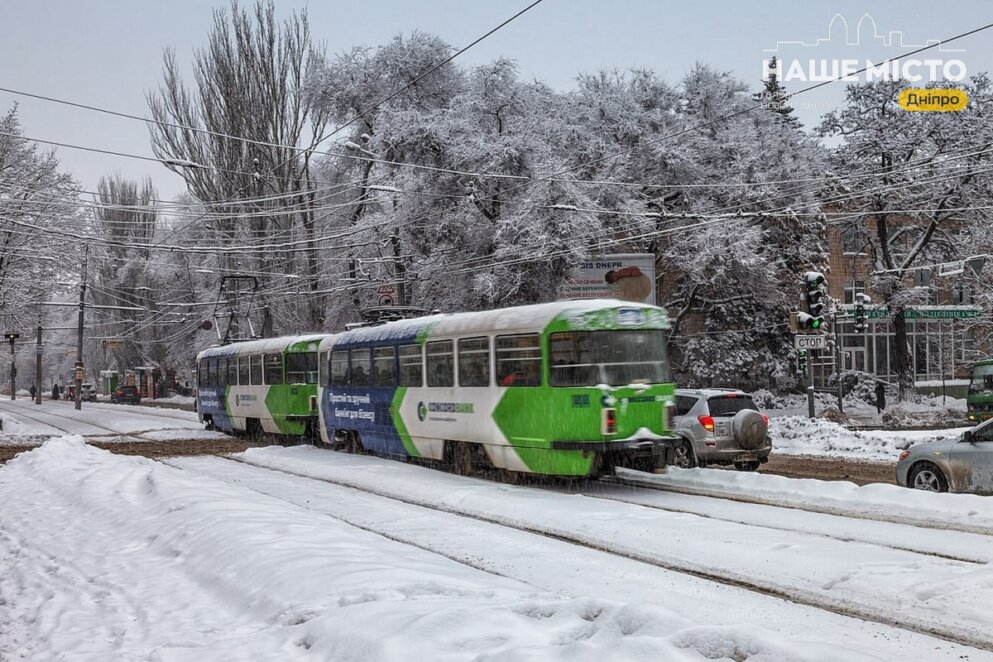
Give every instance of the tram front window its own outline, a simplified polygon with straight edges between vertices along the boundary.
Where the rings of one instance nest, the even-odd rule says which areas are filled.
[[[551,385],[556,386],[592,386],[598,384],[617,386],[640,383],[666,383],[670,381],[666,349],[666,338],[663,330],[615,330],[617,331],[567,332],[552,334],[550,338]]]

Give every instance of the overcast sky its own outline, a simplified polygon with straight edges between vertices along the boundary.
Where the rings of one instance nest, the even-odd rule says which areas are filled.
[[[547,0],[455,60],[470,67],[503,56],[516,60],[523,76],[539,79],[562,91],[573,87],[576,74],[606,68],[649,67],[674,82],[699,61],[729,71],[758,88],[763,60],[782,41],[814,42],[827,36],[830,21],[837,12],[849,23],[852,38],[863,13],[872,14],[879,35],[901,30],[905,44],[922,44],[931,39],[942,39],[993,22],[993,3],[983,0],[955,3],[916,0],[804,2],[773,0],[749,3],[731,0]],[[0,87],[54,97],[147,117],[145,93],[159,85],[163,48],[175,47],[179,61],[187,64],[210,30],[212,9],[229,4],[218,0],[0,0]],[[531,0],[480,1],[458,0],[365,0],[361,2],[276,0],[280,15],[308,6],[312,35],[333,54],[358,45],[380,46],[396,34],[418,30],[437,34],[455,47],[463,47],[527,5]],[[18,102],[24,131],[28,137],[151,157],[147,127],[142,123],[0,92],[0,112]],[[154,163],[60,147],[56,151],[65,169],[92,191],[99,177],[117,172],[131,178],[152,177],[163,198],[170,199],[183,190],[181,179]],[[835,43],[814,47],[781,46],[780,57],[872,59],[878,61],[901,52],[864,39],[856,46]],[[961,58],[970,74],[993,69],[993,29],[955,43],[965,52],[930,53],[919,57]],[[799,115],[808,126],[842,99],[843,85],[835,84],[795,99]],[[808,84],[790,81],[786,88],[792,92]]]

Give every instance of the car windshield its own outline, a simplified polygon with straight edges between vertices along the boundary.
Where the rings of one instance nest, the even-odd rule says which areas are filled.
[[[711,416],[734,416],[739,411],[748,409],[753,410],[758,410],[751,397],[744,395],[728,395],[722,396],[712,397],[708,399],[708,405]]]
[[[970,393],[977,393],[985,391],[993,391],[993,364],[987,364],[985,365],[978,365],[973,367],[969,389]]]
[[[551,385],[556,386],[592,386],[600,383],[615,386],[637,383],[669,383],[670,379],[666,350],[665,333],[661,330],[611,330],[554,333],[550,337]]]

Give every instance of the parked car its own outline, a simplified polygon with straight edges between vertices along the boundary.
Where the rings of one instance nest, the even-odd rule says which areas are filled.
[[[118,387],[111,395],[111,402],[116,403],[121,403],[140,404],[140,392],[137,386],[131,385],[123,385]]]
[[[754,471],[767,460],[772,448],[768,433],[768,417],[759,412],[750,395],[737,389],[676,389],[676,407],[673,430],[683,441],[670,452],[669,464],[682,468],[703,467],[709,465],[732,465],[740,471]]]
[[[993,494],[993,417],[965,432],[957,438],[918,444],[901,453],[896,468],[896,480],[899,485],[934,492],[968,492],[988,495]]]
[[[87,383],[85,382],[81,384],[81,399],[87,401],[97,401],[97,393],[95,385],[92,383]]]

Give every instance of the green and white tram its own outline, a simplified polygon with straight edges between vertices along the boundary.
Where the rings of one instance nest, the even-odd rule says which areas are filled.
[[[596,476],[620,465],[648,468],[663,464],[668,447],[676,441],[671,432],[674,392],[666,352],[668,321],[664,309],[614,300],[571,300],[491,311],[427,316],[356,329],[329,336],[320,344],[321,382],[319,390],[323,441],[400,457],[420,457],[450,462],[457,471],[470,471],[475,464],[515,472],[565,476]]]
[[[317,385],[318,381],[318,346],[325,335],[307,335],[241,342],[205,350],[197,356],[197,377],[198,381],[197,408],[200,419],[206,424],[232,434],[264,432],[292,436],[316,436],[318,417]]]

